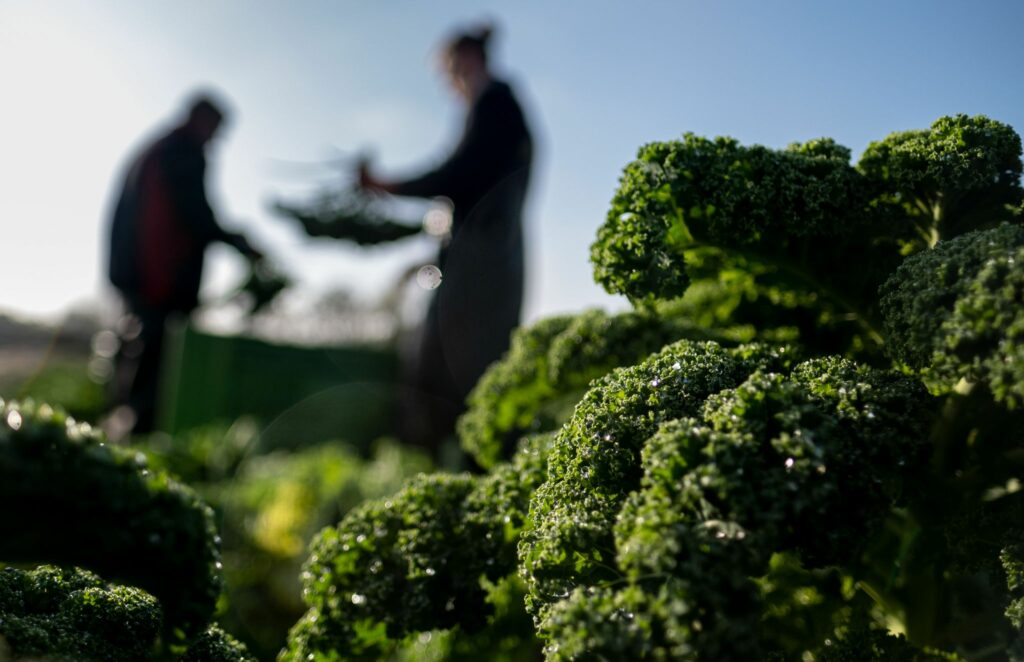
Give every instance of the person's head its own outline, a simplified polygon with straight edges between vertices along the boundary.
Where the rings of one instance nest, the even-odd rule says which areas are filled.
[[[189,104],[186,119],[183,126],[187,132],[203,145],[210,141],[224,123],[226,118],[226,112],[223,105],[217,101],[209,93],[199,93],[192,96]]]
[[[492,25],[486,24],[473,29],[457,31],[444,42],[440,54],[441,64],[446,74],[450,85],[457,95],[470,105],[489,81],[491,76],[488,64],[488,44],[493,32]]]

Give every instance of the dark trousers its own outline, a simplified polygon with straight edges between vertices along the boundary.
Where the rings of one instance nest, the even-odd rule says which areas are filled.
[[[156,421],[158,389],[160,379],[165,329],[168,318],[177,313],[163,309],[155,309],[142,306],[130,306],[130,311],[119,323],[120,348],[115,359],[115,369],[113,385],[113,398],[116,405],[126,405],[134,411],[135,421],[131,431],[139,434],[153,432]]]

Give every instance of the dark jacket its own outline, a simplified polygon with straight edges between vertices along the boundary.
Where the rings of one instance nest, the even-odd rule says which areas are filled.
[[[522,208],[529,180],[533,149],[532,140],[521,109],[508,85],[499,81],[492,81],[477,100],[467,117],[462,138],[450,156],[438,167],[422,175],[394,185],[394,192],[400,195],[423,197],[447,196],[454,204],[453,239],[471,224],[467,222],[472,216],[473,224],[493,236],[521,231]],[[477,209],[481,203],[485,204],[485,209]]]
[[[419,356],[413,370],[412,386],[461,410],[466,396],[489,364],[498,359],[508,347],[510,333],[519,324],[524,282],[524,264],[522,214],[530,176],[533,151],[532,139],[520,107],[507,84],[494,80],[483,92],[469,112],[461,140],[447,160],[426,174],[393,185],[392,191],[400,195],[449,198],[454,206],[451,240],[440,250],[439,263],[443,279],[432,301],[425,322]],[[454,419],[446,419],[435,426],[434,437],[445,433]]]
[[[110,229],[109,278],[133,308],[144,307],[157,310],[189,312],[197,306],[205,248],[215,240],[238,245],[242,237],[224,231],[218,224],[206,196],[204,179],[206,167],[203,145],[179,128],[170,132],[148,147],[131,165],[115,210]]]

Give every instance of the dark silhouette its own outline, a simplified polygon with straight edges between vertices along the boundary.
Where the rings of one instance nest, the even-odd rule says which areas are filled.
[[[115,364],[114,404],[130,406],[135,416],[133,432],[148,432],[153,426],[165,324],[171,315],[186,315],[197,307],[206,246],[215,241],[225,242],[254,260],[260,256],[242,235],[225,231],[218,223],[205,193],[206,146],[224,125],[224,110],[208,96],[195,96],[182,123],[146,147],[130,166],[114,212],[110,230],[109,279],[123,296],[129,315],[122,322],[122,345]]]
[[[452,433],[457,416],[464,410],[466,397],[488,365],[500,357],[507,348],[511,331],[519,324],[524,275],[522,212],[529,182],[533,148],[531,137],[521,109],[509,86],[492,75],[486,52],[491,29],[484,29],[456,34],[445,43],[441,55],[450,85],[469,110],[461,140],[448,158],[436,168],[417,177],[401,181],[383,181],[371,175],[364,163],[358,172],[361,186],[406,196],[450,198],[454,207],[450,238],[442,247],[437,261],[443,278],[430,304],[416,355],[408,362],[406,382],[411,395],[403,400],[400,435],[407,441],[436,449],[442,440]]]

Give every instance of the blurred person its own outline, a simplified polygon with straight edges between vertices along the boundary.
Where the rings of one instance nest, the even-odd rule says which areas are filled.
[[[124,427],[141,434],[153,430],[165,325],[171,316],[186,316],[197,307],[206,247],[217,240],[228,244],[253,261],[261,257],[244,236],[222,229],[208,201],[205,188],[206,148],[227,122],[223,105],[206,93],[193,95],[179,124],[145,147],[130,164],[110,223],[108,278],[122,296],[128,314],[120,321],[121,347],[115,362],[113,404],[129,407],[133,417]]]
[[[468,111],[461,139],[448,158],[435,168],[413,178],[391,181],[374,176],[364,161],[358,172],[361,187],[403,196],[448,198],[453,204],[452,225],[437,259],[441,280],[430,303],[414,353],[405,362],[405,392],[399,424],[402,440],[437,450],[444,439],[453,433],[457,416],[464,411],[466,397],[490,363],[500,358],[508,347],[511,332],[520,322],[524,275],[522,212],[530,178],[533,147],[530,132],[521,108],[510,86],[493,75],[489,57],[490,25],[456,33],[444,41],[440,54],[442,69],[453,92]]]

